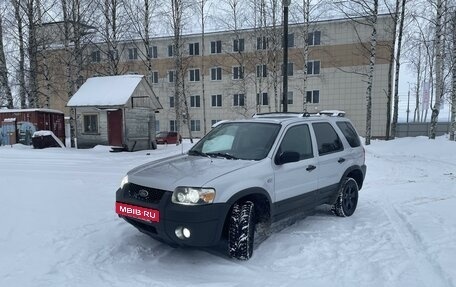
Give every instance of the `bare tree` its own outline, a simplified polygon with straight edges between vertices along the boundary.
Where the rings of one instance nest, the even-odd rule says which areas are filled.
[[[10,86],[9,85],[8,76],[8,72],[4,50],[3,39],[3,17],[1,13],[0,14],[0,91],[3,91],[5,95],[5,99],[0,98],[0,106],[4,105],[3,104],[2,101],[5,100],[6,102],[6,106],[9,108],[13,108],[13,99]]]
[[[452,23],[452,39],[453,43],[452,52],[452,84],[451,107],[451,121],[450,136],[450,140],[453,141],[455,140],[456,126],[456,9],[454,12],[453,10]]]
[[[434,105],[432,109],[431,122],[429,134],[429,139],[435,139],[436,135],[436,126],[438,121],[438,117],[440,110],[441,100],[442,102],[444,94],[443,79],[443,60],[442,62],[444,45],[443,44],[443,34],[442,23],[444,15],[444,8],[442,0],[437,0],[437,6],[435,26],[435,47],[436,51],[435,62],[435,69],[436,94],[435,101]]]
[[[23,23],[23,19],[22,10],[21,10],[19,0],[11,0],[12,5],[14,8],[14,12],[15,22],[17,29],[17,33],[16,33],[19,50],[19,54],[17,75],[16,75],[19,88],[19,92],[20,108],[26,108],[27,104],[26,84],[25,65],[25,45]]]
[[[394,106],[393,119],[391,128],[391,132],[393,139],[396,135],[396,133],[398,118],[399,94],[398,96],[399,81],[400,61],[402,44],[403,32],[404,28],[405,8],[406,0],[401,0],[401,7],[399,25],[397,48],[395,60],[396,60],[395,74],[394,97]],[[399,0],[397,0],[396,8],[396,14],[399,13]],[[388,135],[388,129],[387,132]],[[394,52],[394,47],[393,50]]]

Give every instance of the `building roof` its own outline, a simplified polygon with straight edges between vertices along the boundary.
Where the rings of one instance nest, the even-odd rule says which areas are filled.
[[[72,97],[66,105],[70,107],[89,106],[121,106],[125,105],[136,89],[144,77],[143,75],[120,75],[116,76],[96,77],[87,79],[87,80]]]
[[[0,109],[0,113],[14,113],[31,112],[39,112],[54,113],[63,114],[63,112],[61,111],[51,109],[47,109],[38,108],[34,109]]]

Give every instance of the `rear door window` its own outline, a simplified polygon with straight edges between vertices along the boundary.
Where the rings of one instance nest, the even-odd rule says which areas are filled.
[[[336,123],[337,125],[340,129],[347,140],[347,141],[351,147],[359,147],[361,144],[360,139],[356,131],[350,122],[341,121]]]
[[[312,124],[316,137],[318,148],[319,155],[324,155],[341,151],[343,150],[343,146],[341,141],[338,135],[334,129],[331,124],[324,122],[320,123],[314,123]]]

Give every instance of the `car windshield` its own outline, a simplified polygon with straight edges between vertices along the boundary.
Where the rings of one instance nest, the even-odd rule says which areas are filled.
[[[164,138],[168,136],[168,132],[161,132],[157,134],[156,137]]]
[[[260,160],[266,157],[269,152],[280,129],[280,124],[247,122],[229,122],[220,125],[213,129],[192,148],[189,152],[190,155],[217,157],[223,157],[229,159]]]

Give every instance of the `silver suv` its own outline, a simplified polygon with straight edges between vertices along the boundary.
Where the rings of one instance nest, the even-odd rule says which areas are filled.
[[[343,217],[352,215],[356,209],[358,197],[366,173],[365,154],[358,135],[350,121],[344,117],[321,115],[317,116],[286,114],[263,114],[247,120],[225,121],[214,128],[185,154],[174,156],[142,165],[128,172],[116,194],[116,213],[142,232],[169,244],[202,247],[214,246],[227,241],[226,249],[229,256],[243,260],[249,259],[252,255],[256,227],[268,227],[272,223],[296,214],[311,210],[322,204],[331,204],[334,215]]]

